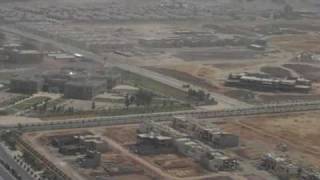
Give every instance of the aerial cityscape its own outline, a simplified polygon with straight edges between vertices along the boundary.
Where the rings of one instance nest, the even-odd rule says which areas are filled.
[[[320,180],[320,1],[314,0],[74,0],[0,0],[0,180]]]

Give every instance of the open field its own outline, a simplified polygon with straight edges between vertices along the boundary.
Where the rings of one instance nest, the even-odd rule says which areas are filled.
[[[319,169],[320,165],[320,145],[318,140],[320,136],[320,127],[318,122],[319,112],[308,112],[304,113],[283,114],[273,115],[266,115],[262,116],[238,118],[238,121],[223,124],[219,125],[227,131],[234,133],[239,134],[242,142],[242,149],[236,151],[242,157],[253,160],[258,160],[263,154],[273,152],[282,153],[276,148],[280,143],[288,145],[288,151],[283,153],[287,156],[292,160],[304,166],[313,166]]]
[[[320,50],[319,41],[320,43],[320,36],[317,34],[303,34],[301,35],[285,35],[272,38],[272,44],[277,47],[278,47],[283,50],[295,53],[300,52],[306,51],[307,52],[316,52]]]
[[[304,64],[284,64],[283,66],[287,68],[291,69],[295,71],[302,76],[315,82],[319,82],[320,80],[320,67],[312,65]]]
[[[268,74],[274,77],[285,78],[290,77],[292,76],[290,72],[291,71],[289,71],[285,69],[280,67],[264,66],[265,67],[261,67],[260,71],[264,73]]]

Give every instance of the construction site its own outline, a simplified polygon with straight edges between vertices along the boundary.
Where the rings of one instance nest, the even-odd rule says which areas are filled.
[[[320,114],[320,30],[319,11],[320,3],[316,0],[132,0],[40,0],[0,0],[0,179],[13,180],[2,174],[8,173],[15,180],[167,180],[320,180],[320,127],[318,121]]]
[[[262,158],[269,153],[287,153],[287,158],[293,159],[305,152],[296,150],[289,144],[271,139],[263,142],[267,148],[255,142],[253,147],[251,141],[256,139],[249,138],[256,130],[250,131],[249,127],[239,126],[240,122],[244,124],[251,119],[260,118],[255,116],[246,116],[244,122],[226,118],[208,119],[196,119],[186,116],[178,116],[163,122],[147,121],[141,124],[119,125],[104,127],[67,130],[59,130],[27,133],[22,136],[23,140],[29,144],[65,173],[68,177],[79,179],[101,179],[105,178],[126,179],[134,178],[145,179],[153,179],[161,177],[165,179],[205,179],[210,178],[215,179],[224,178],[229,179],[263,178],[274,179],[273,173],[260,168],[257,163],[264,162]],[[281,149],[280,144],[287,150]],[[257,141],[260,134],[256,134]],[[309,166],[308,168],[317,166]]]

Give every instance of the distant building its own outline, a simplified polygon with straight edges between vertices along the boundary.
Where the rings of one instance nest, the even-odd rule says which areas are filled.
[[[43,85],[43,81],[41,79],[33,78],[15,78],[10,80],[10,91],[17,93],[30,94],[36,93],[39,91],[41,91]]]
[[[85,81],[74,81],[68,82],[65,84],[64,95],[67,98],[82,99],[87,100],[91,99],[97,95],[104,92],[106,89],[107,84],[106,81],[98,80],[87,80]]]
[[[236,170],[239,166],[238,160],[232,157],[224,155],[224,153],[217,151],[213,151],[209,152],[203,156],[202,157],[201,164],[205,166],[208,169],[212,171],[225,171]]]
[[[17,49],[8,52],[8,61],[12,63],[26,64],[31,63],[37,63],[43,61],[43,54],[40,52],[36,50],[15,50]]]
[[[228,78],[225,82],[225,85],[242,87],[261,90],[268,91],[266,90],[273,91],[277,90],[284,91],[288,91],[307,92],[311,90],[312,88],[312,82],[309,80],[302,78],[276,78],[270,77],[266,75],[260,74],[254,74],[243,72],[245,73],[231,74],[230,74]]]
[[[65,85],[66,83],[71,81],[82,80],[86,78],[87,78],[87,74],[83,72],[78,72],[80,71],[68,68],[66,68],[58,71],[46,73],[47,74],[42,75],[42,77],[44,80],[44,91],[59,93],[63,93],[65,88]]]
[[[248,47],[249,49],[263,51],[267,48],[266,47],[258,44],[250,44]]]
[[[56,60],[69,60],[71,61],[76,59],[76,57],[74,55],[62,53],[51,53],[49,54],[48,55],[48,56],[54,58]]]

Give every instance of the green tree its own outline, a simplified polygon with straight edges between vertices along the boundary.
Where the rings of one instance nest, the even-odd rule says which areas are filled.
[[[124,102],[127,109],[128,109],[131,103],[130,100],[129,95],[126,95],[125,98]]]
[[[152,102],[153,98],[153,94],[151,92],[143,90],[139,90],[136,94],[135,97],[135,101],[137,106],[143,105],[144,106],[150,106],[150,105]]]
[[[95,101],[92,101],[91,109],[94,110],[96,109],[96,106]]]

